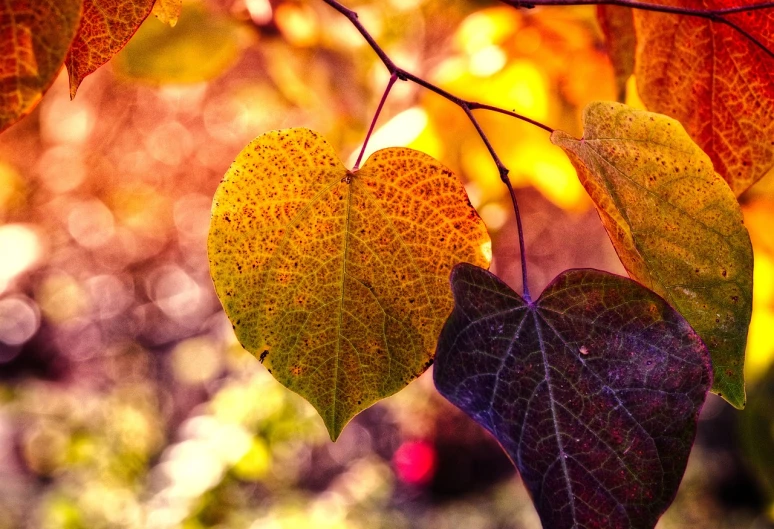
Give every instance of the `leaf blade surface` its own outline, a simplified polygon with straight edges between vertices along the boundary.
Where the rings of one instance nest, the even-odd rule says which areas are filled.
[[[714,390],[737,408],[743,408],[745,401],[743,368],[746,340],[752,309],[752,248],[739,205],[723,180],[713,169],[711,161],[691,140],[677,121],[654,113],[633,110],[618,103],[591,103],[584,112],[584,137],[578,140],[563,132],[553,133],[551,141],[565,150],[596,207],[622,263],[633,278],[662,296],[685,317],[706,343],[712,355],[715,377]]]
[[[123,48],[152,10],[155,0],[83,0],[83,15],[76,35],[66,58],[70,81],[70,95],[73,99],[84,78],[106,63]]]
[[[0,131],[4,130],[29,113],[39,101],[54,81],[64,62],[65,57],[78,28],[82,6],[82,0],[38,0],[34,2],[19,0],[12,0],[0,4],[0,100]]]
[[[490,272],[462,263],[454,269],[451,279],[456,305],[440,336],[433,377],[439,392],[494,435],[517,466],[532,497],[545,529],[582,528],[652,528],[677,492],[695,434],[698,415],[711,381],[710,361],[705,346],[681,316],[656,295],[631,280],[593,270],[570,270],[557,277],[534,304],[528,304]]]
[[[354,414],[405,386],[431,365],[437,336],[454,303],[446,279],[453,265],[464,260],[488,266],[488,235],[455,176],[432,158],[409,149],[386,149],[373,154],[358,172],[348,172],[323,137],[304,128],[262,134],[241,152],[216,192],[208,246],[211,271],[217,292],[243,346],[259,358],[281,383],[305,397],[319,412],[334,440]]]

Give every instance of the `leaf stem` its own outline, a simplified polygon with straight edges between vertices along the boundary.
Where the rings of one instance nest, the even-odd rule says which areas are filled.
[[[353,171],[358,170],[369,141],[375,127],[375,125],[382,110],[388,96],[395,82],[397,81],[398,77],[396,73],[392,73],[384,92],[373,117],[368,131],[356,161],[353,168]]]
[[[611,5],[655,12],[703,18],[729,26],[744,36],[768,55],[774,59],[774,50],[769,49],[764,43],[734,22],[724,16],[746,12],[774,8],[774,2],[767,2],[756,4],[716,9],[696,9],[629,0],[500,0],[506,4],[518,8],[530,9],[540,6],[567,6],[590,5]]]
[[[508,188],[516,219],[518,232],[522,273],[523,295],[526,302],[531,303],[527,278],[527,268],[523,230],[519,207],[513,187],[508,175],[509,171],[497,155],[488,138],[471,111],[477,109],[486,110],[507,115],[552,133],[554,129],[544,124],[515,112],[498,107],[466,100],[458,97],[432,83],[397,66],[379,45],[360,21],[356,12],[344,6],[335,0],[322,0],[327,4],[347,18],[363,37],[385,66],[391,75],[390,81],[377,110],[367,137],[355,167],[357,168],[369,137],[386,98],[395,80],[409,81],[437,94],[460,107],[474,126],[489,152],[497,167],[501,179]]]
[[[497,167],[502,181],[508,188],[516,219],[519,242],[523,289],[523,298],[527,303],[531,303],[531,297],[529,291],[527,277],[527,265],[525,249],[525,244],[521,217],[517,199],[512,184],[508,175],[509,169],[503,164],[477,120],[473,114],[471,108],[467,105],[461,105],[469,119],[476,129],[489,152]]]
[[[538,127],[549,132],[554,132],[552,128],[537,121],[512,111],[490,105],[464,100],[417,76],[397,66],[376,42],[360,21],[356,12],[345,7],[336,0],[322,0],[327,4],[346,17],[358,31],[377,55],[390,73],[396,75],[401,81],[410,81],[439,95],[461,107],[466,106],[471,109],[482,109],[504,114]]]

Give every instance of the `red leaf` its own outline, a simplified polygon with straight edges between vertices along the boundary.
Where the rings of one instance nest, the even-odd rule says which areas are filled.
[[[750,36],[726,24],[702,18],[635,10],[634,15],[638,43],[635,72],[640,96],[649,109],[678,119],[692,137],[712,159],[716,171],[721,174],[738,196],[764,175],[774,164],[774,54],[774,8],[728,15],[724,17]],[[659,3],[705,11],[741,5],[737,0],[678,0]]]
[[[66,60],[70,78],[70,96],[74,98],[78,88],[85,77],[107,62],[123,48],[152,10],[154,0],[84,0],[84,9],[81,24]]]
[[[31,111],[37,104],[53,82],[61,68],[68,49],[75,35],[81,13],[81,0],[10,0],[0,4],[0,131],[4,130]]]

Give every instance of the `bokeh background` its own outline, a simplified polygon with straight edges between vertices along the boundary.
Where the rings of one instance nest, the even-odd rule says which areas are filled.
[[[85,81],[72,103],[63,74],[34,113],[0,136],[0,529],[42,528],[329,529],[403,528],[532,529],[540,525],[524,487],[494,440],[435,393],[429,373],[354,419],[334,445],[310,405],[278,384],[253,357],[240,348],[213,292],[205,246],[212,194],[232,159],[252,138],[270,129],[303,126],[322,132],[351,166],[389,75],[347,20],[318,0],[203,0],[187,2],[174,30],[150,18],[119,57]],[[580,111],[589,100],[615,99],[619,92],[592,7],[516,10],[485,1],[355,0],[348,3],[397,64],[467,99],[499,105],[580,136]],[[677,499],[661,521],[659,528],[772,528],[774,485],[774,232],[774,178],[767,178],[741,199],[756,257],[754,307],[747,361],[749,408],[740,413],[710,394],[701,419],[698,437]],[[480,121],[511,173],[524,215],[531,287],[536,293],[565,268],[589,267],[624,272],[569,162],[542,130],[501,115],[479,112]],[[457,172],[494,238],[494,271],[519,291],[521,287],[514,220],[495,167],[465,115],[448,101],[401,81],[394,88],[368,149],[407,145],[435,156]],[[640,106],[631,79],[626,100]]]

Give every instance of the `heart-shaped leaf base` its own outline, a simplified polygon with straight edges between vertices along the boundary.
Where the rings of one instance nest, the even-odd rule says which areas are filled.
[[[532,496],[545,529],[576,528],[653,528],[676,494],[695,435],[698,415],[712,381],[709,352],[696,333],[663,299],[631,280],[594,270],[571,270],[559,275],[535,303],[527,303],[494,275],[472,265],[460,264],[452,271],[451,280],[456,305],[442,332],[436,355],[434,379],[439,392],[492,433],[499,441],[518,468]]]

